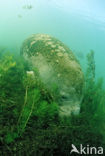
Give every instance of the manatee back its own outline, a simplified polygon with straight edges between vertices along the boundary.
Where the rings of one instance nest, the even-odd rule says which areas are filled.
[[[27,60],[31,63],[33,67],[37,68],[39,72],[39,79],[45,84],[48,89],[52,90],[53,86],[56,85],[58,90],[59,97],[58,102],[62,109],[67,112],[69,109],[69,112],[73,110],[75,112],[77,106],[79,111],[80,106],[80,102],[83,95],[84,77],[79,63],[74,55],[71,50],[60,41],[57,39],[53,37],[46,34],[36,34],[31,36],[27,39],[24,42],[21,49],[21,53],[24,57]],[[67,106],[67,110],[66,111],[65,106]]]

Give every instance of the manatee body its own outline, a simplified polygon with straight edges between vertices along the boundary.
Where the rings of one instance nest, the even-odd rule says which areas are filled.
[[[37,68],[39,72],[39,78],[46,86],[49,90],[52,90],[55,85],[57,89],[56,93],[58,97],[57,101],[60,107],[60,109],[59,113],[62,115],[70,115],[71,113],[78,114],[80,110],[80,103],[83,96],[84,77],[79,63],[76,59],[74,55],[71,50],[60,41],[57,39],[46,34],[34,34],[25,40],[23,44],[21,49],[21,53],[24,57],[27,60],[31,63],[33,67]]]

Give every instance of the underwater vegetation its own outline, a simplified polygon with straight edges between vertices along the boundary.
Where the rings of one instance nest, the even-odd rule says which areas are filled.
[[[97,82],[95,79],[95,66],[94,53],[92,50],[87,56],[87,70],[85,73],[85,82],[84,97],[81,104],[80,114],[76,115],[71,114],[71,116],[59,116],[59,109],[58,105],[52,95],[52,91],[48,90],[41,80],[37,79],[33,73],[38,74],[37,70],[31,72],[28,63],[24,59],[19,56],[18,57],[8,52],[4,53],[1,49],[0,58],[0,156],[5,156],[9,155],[14,156],[14,155],[19,156],[56,156],[70,156],[71,144],[75,144],[78,148],[80,144],[93,146],[98,147],[102,146],[105,150],[105,95],[105,91],[103,88],[103,82],[101,77]]]

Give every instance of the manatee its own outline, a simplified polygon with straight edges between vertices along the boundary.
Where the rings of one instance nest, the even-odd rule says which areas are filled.
[[[84,79],[84,77],[80,64],[76,58],[73,53],[66,45],[56,38],[46,34],[33,34],[23,42],[21,49],[21,54],[26,60],[30,62],[33,67],[38,69],[39,73],[39,78],[45,85],[49,90],[52,90],[55,85],[56,87],[56,93],[53,95],[56,96],[57,94],[57,102],[59,106],[59,114],[62,115],[70,115],[71,113],[78,114],[80,111],[80,104],[83,97]]]

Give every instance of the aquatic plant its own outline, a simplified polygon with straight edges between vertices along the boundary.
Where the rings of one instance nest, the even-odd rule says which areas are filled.
[[[93,146],[98,147],[100,146],[105,147],[105,137],[104,133],[105,129],[104,122],[105,124],[105,92],[102,86],[103,82],[100,78],[97,82],[95,79],[95,69],[94,52],[89,52],[87,59],[87,70],[85,76],[85,81],[86,81],[83,101],[82,101],[80,114],[63,117],[58,116],[58,110],[59,108],[55,101],[56,101],[52,95],[52,94],[40,80],[35,77],[38,73],[38,69],[35,69],[35,72],[29,71],[30,70],[26,62],[19,58],[17,59],[10,54],[6,54],[0,58],[0,62],[1,66],[0,75],[2,72],[2,79],[0,76],[0,139],[0,144],[1,142],[0,151],[0,155],[36,155],[49,155],[47,156],[56,155],[61,155],[61,156],[70,154],[70,148],[72,143],[78,148],[80,144]],[[56,93],[56,86],[54,86],[55,90]],[[3,60],[5,56],[5,62]],[[2,68],[3,65],[6,68]],[[6,69],[6,71],[2,69]]]
[[[40,97],[40,92],[39,90],[35,88],[35,84],[34,77],[32,74],[28,73],[25,80],[24,79],[25,83],[25,89],[26,87],[25,92],[25,96],[24,103],[22,107],[22,110],[19,116],[19,118],[17,124],[18,134],[19,134],[21,135],[25,128],[27,124],[28,120],[29,120],[35,106],[35,105],[38,101]]]
[[[94,52],[95,51],[91,50],[90,53],[87,54],[87,66],[86,77],[87,83],[90,79],[92,81],[93,80],[94,82],[95,78],[95,65]]]
[[[90,52],[87,56],[87,69],[85,79],[86,79],[85,88],[85,92],[83,101],[81,107],[81,113],[85,113],[88,117],[90,119],[89,122],[100,134],[101,131],[101,134],[105,137],[104,133],[103,133],[105,129],[104,125],[103,127],[105,120],[105,92],[103,88],[103,79],[101,78],[96,81],[95,78],[95,66],[94,53],[95,52],[91,51]]]
[[[1,124],[0,132],[1,136],[5,136],[6,140],[10,140],[10,133],[12,133],[14,128],[14,126],[16,123],[16,121],[20,111],[22,102],[23,100],[24,89],[22,80],[23,80],[24,71],[24,67],[22,64],[18,64],[14,58],[12,54],[8,53],[5,53],[1,56],[0,61],[0,113],[1,111],[0,118],[0,126]],[[4,127],[6,128],[3,128]],[[2,137],[1,138],[2,140]]]

